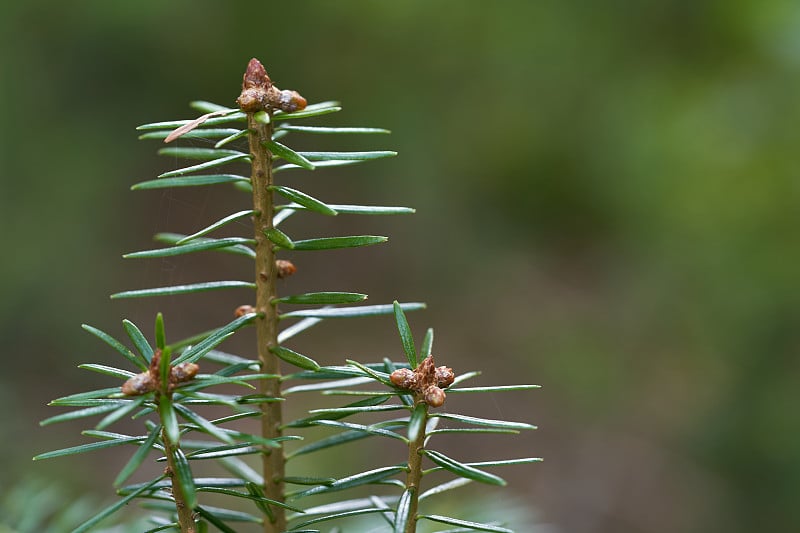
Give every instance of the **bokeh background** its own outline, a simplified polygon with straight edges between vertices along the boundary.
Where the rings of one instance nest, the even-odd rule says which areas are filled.
[[[800,135],[800,4],[786,0],[732,1],[401,1],[212,2],[207,0],[112,2],[3,2],[0,11],[0,209],[3,257],[0,266],[0,429],[0,494],[28,478],[53,480],[75,494],[106,494],[127,453],[31,464],[32,454],[81,442],[80,424],[40,428],[37,421],[56,412],[46,401],[81,389],[108,386],[103,377],[75,369],[82,362],[113,362],[113,356],[78,326],[84,322],[121,336],[120,320],[127,316],[149,331],[155,311],[164,310],[172,338],[227,322],[243,295],[112,302],[107,295],[125,289],[248,275],[250,266],[224,253],[173,261],[123,261],[121,253],[151,247],[150,235],[158,231],[189,232],[246,204],[246,198],[223,186],[190,192],[129,192],[129,187],[177,164],[156,156],[157,142],[137,142],[134,127],[143,122],[195,116],[186,103],[197,98],[232,104],[249,57],[260,57],[278,86],[298,89],[311,101],[340,99],[346,110],[316,123],[388,127],[393,136],[338,140],[298,139],[294,146],[399,150],[400,157],[366,165],[289,177],[290,183],[331,202],[413,205],[419,211],[413,217],[296,222],[287,227],[296,235],[366,233],[391,235],[389,245],[326,256],[320,264],[303,257],[287,291],[328,289],[368,292],[372,302],[425,300],[430,308],[409,318],[417,331],[436,328],[435,354],[457,370],[484,369],[480,384],[534,382],[544,386],[539,392],[502,394],[468,407],[477,415],[532,421],[541,429],[479,451],[465,443],[448,443],[461,456],[543,456],[545,462],[503,472],[511,486],[481,500],[527,517],[519,530],[571,533],[800,531],[800,417],[797,412],[800,371],[799,183]],[[361,324],[325,324],[294,346],[325,363],[400,354],[392,321],[373,319]]]

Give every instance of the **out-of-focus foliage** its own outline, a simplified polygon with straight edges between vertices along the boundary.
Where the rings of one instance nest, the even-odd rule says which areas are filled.
[[[79,522],[103,505],[99,499],[88,495],[77,496],[71,493],[63,482],[54,482],[50,480],[27,478],[11,486],[5,487],[0,502],[0,533],[61,533],[72,529]],[[128,516],[125,525],[109,526],[98,528],[96,533],[136,533],[148,528],[143,520],[137,520]]]
[[[436,326],[438,351],[455,367],[455,356],[492,362],[485,375],[528,375],[546,387],[523,406],[503,397],[478,416],[513,418],[517,408],[541,427],[529,444],[546,462],[511,482],[557,531],[792,531],[800,528],[800,508],[794,505],[800,477],[800,421],[796,414],[800,305],[797,172],[800,106],[800,6],[785,0],[751,2],[615,1],[589,4],[575,1],[303,2],[42,2],[5,2],[0,9],[0,202],[5,255],[0,265],[0,337],[4,346],[0,397],[4,410],[2,455],[4,484],[33,468],[28,457],[68,438],[37,429],[45,399],[77,391],[87,384],[65,382],[75,364],[92,360],[93,341],[77,327],[84,320],[105,329],[129,314],[105,295],[124,288],[201,280],[203,268],[169,259],[145,269],[107,258],[149,245],[141,236],[181,224],[188,230],[220,213],[208,213],[204,194],[130,195],[128,186],[168,167],[150,168],[149,148],[135,141],[135,124],[184,111],[185,101],[200,97],[232,103],[243,65],[253,56],[262,58],[274,80],[298,89],[311,100],[331,96],[346,100],[351,124],[374,123],[390,126],[400,156],[379,172],[355,169],[364,198],[414,205],[419,214],[394,225],[388,252],[339,265],[336,276],[381,302],[401,296],[428,301],[429,310],[415,320]],[[396,349],[391,324],[354,343],[343,326],[339,340],[325,344],[331,363],[344,361],[355,345],[380,354]],[[142,303],[142,318],[158,310],[209,326],[222,322],[235,302],[223,301],[219,315],[207,317],[180,303]],[[36,474],[70,476],[76,494],[93,486],[91,477],[51,462]],[[327,200],[340,201],[332,185]]]

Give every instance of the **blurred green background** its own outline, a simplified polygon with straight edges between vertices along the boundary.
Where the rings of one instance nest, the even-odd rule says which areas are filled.
[[[485,453],[504,457],[543,456],[545,463],[504,472],[512,486],[488,498],[515,498],[548,533],[800,531],[800,419],[796,410],[800,380],[799,245],[800,4],[787,0],[731,1],[369,1],[215,2],[206,0],[115,2],[4,2],[0,8],[0,208],[4,255],[0,268],[0,337],[2,341],[0,493],[25,477],[56,479],[76,493],[108,494],[114,470],[127,461],[127,453],[31,464],[34,453],[82,442],[81,425],[40,428],[37,420],[57,413],[47,400],[83,389],[108,386],[103,377],[75,369],[80,362],[113,362],[104,347],[78,327],[84,321],[119,336],[124,316],[149,329],[156,310],[166,311],[169,333],[177,337],[226,322],[242,295],[111,302],[106,295],[125,289],[248,275],[250,266],[228,256],[186,261],[122,261],[121,253],[151,247],[150,235],[158,231],[189,232],[246,204],[246,199],[224,187],[190,192],[129,192],[128,187],[176,165],[154,155],[158,143],[136,141],[136,124],[197,115],[185,105],[194,98],[232,104],[249,57],[261,58],[278,87],[299,89],[311,102],[339,98],[345,111],[317,123],[388,127],[393,136],[347,140],[338,148],[397,149],[401,156],[388,161],[291,177],[290,184],[331,202],[413,205],[415,216],[288,225],[296,235],[366,233],[391,235],[389,245],[329,256],[316,266],[304,257],[287,289],[367,291],[372,302],[426,300],[430,309],[410,316],[414,328],[436,327],[436,356],[459,371],[482,368],[481,384],[536,382],[542,391],[502,395],[469,407],[475,415],[533,421],[541,430],[497,444]],[[296,345],[326,364],[398,354],[400,346],[390,319],[321,326]],[[471,445],[451,443],[465,459],[481,455]],[[307,139],[317,148],[334,141]]]

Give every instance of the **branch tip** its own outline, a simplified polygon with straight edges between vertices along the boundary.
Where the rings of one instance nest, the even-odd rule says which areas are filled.
[[[308,102],[297,91],[289,90],[280,90],[274,86],[264,67],[257,58],[251,59],[243,76],[242,91],[236,101],[242,111],[246,113],[254,113],[264,110],[271,114],[275,110],[280,110],[289,113],[304,109]]]

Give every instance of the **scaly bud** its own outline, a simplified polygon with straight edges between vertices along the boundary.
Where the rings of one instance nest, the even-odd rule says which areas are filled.
[[[276,266],[277,278],[282,279],[288,277],[295,273],[297,269],[293,263],[287,260],[279,259],[275,261]]]
[[[189,381],[195,377],[199,370],[199,365],[192,363],[181,363],[176,365],[170,369],[170,383],[173,384],[181,383]]]
[[[239,318],[247,314],[256,312],[255,308],[251,305],[241,305],[235,309],[234,314],[235,318]]]
[[[390,376],[390,380],[397,388],[412,390],[417,386],[417,377],[414,371],[406,368],[402,368],[394,371]]]
[[[432,407],[441,407],[444,403],[446,399],[446,395],[444,391],[437,386],[430,386],[425,390],[423,395],[423,399],[425,403]]]
[[[441,366],[436,368],[435,375],[436,375],[437,385],[441,388],[446,388],[451,385],[454,381],[455,375],[452,368]]]
[[[156,381],[153,380],[150,372],[148,371],[136,375],[128,379],[122,386],[122,393],[128,396],[138,396],[156,390]]]

